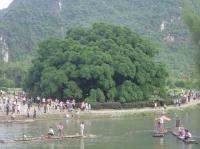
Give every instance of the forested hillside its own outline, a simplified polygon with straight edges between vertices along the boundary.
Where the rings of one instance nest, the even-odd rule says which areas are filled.
[[[7,47],[6,51],[1,45],[1,59],[5,58],[5,53],[9,55],[9,61],[13,62],[26,60],[28,61],[35,56],[38,43],[47,38],[52,36],[56,37],[65,36],[65,32],[70,28],[74,26],[84,26],[89,27],[95,22],[104,22],[110,24],[127,26],[137,32],[144,37],[146,37],[156,41],[161,44],[162,52],[157,57],[157,61],[163,61],[168,67],[171,74],[176,77],[191,77],[195,74],[194,67],[195,67],[194,63],[195,47],[190,40],[189,32],[181,19],[183,4],[183,0],[105,0],[30,0],[14,0],[7,10],[0,11],[0,32],[1,42]],[[30,65],[28,62],[26,65]]]

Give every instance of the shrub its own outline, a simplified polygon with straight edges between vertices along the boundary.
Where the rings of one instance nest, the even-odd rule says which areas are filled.
[[[98,102],[93,102],[91,103],[90,104],[92,109],[95,110],[103,109],[103,104]]]
[[[104,109],[121,109],[122,107],[120,102],[106,102],[108,103],[103,103],[102,105]]]
[[[126,109],[139,108],[150,107],[154,107],[154,102],[152,101],[138,101],[136,102],[125,103],[115,102],[109,102],[105,103],[93,102],[89,103],[91,104],[91,108],[94,110],[105,109]],[[156,101],[158,104],[158,106],[164,105],[164,104],[168,105],[172,105],[173,103],[173,101],[171,100],[167,100],[165,101]]]

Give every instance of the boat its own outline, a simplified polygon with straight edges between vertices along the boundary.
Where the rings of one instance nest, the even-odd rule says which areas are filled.
[[[185,139],[179,136],[176,132],[170,131],[170,133],[178,138],[178,139],[187,144],[198,144],[198,142],[194,139],[191,138]]]
[[[46,136],[34,137],[27,137],[23,138],[23,137],[11,139],[4,140],[0,140],[0,143],[22,143],[37,142],[41,142],[56,141],[56,140],[60,141],[74,139],[90,138],[94,138],[95,136],[96,135],[88,134],[83,136],[79,134],[75,134],[77,135],[73,135],[57,136],[48,136],[44,135]]]

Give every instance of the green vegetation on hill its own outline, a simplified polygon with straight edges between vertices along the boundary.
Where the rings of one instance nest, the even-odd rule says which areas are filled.
[[[0,21],[0,34],[5,38],[9,48],[10,48],[10,52],[12,61],[23,61],[25,56],[27,55],[35,57],[35,49],[37,48],[37,44],[48,37],[63,37],[65,32],[70,28],[74,26],[90,26],[95,22],[105,22],[109,24],[124,25],[134,30],[144,37],[156,40],[162,45],[163,50],[157,58],[166,64],[172,76],[180,78],[189,77],[195,77],[195,65],[193,58],[196,53],[195,51],[195,47],[191,44],[188,30],[182,22],[181,17],[183,4],[183,0],[106,0],[29,0],[15,0],[6,11]],[[163,31],[159,30],[163,22],[165,27]],[[58,2],[61,2],[60,8]],[[197,1],[199,0],[192,0]]]
[[[197,0],[197,1],[195,4],[194,1],[191,1],[185,0],[185,9],[183,17],[184,21],[187,25],[189,29],[192,36],[193,41],[195,44],[198,50],[197,55],[195,57],[195,62],[197,63],[198,69],[198,74],[200,71],[200,63],[199,59],[200,55],[200,12],[198,8],[199,5],[200,7],[200,0]],[[198,86],[200,86],[200,81],[198,81]]]
[[[126,27],[107,25],[103,23],[94,24],[91,29],[86,29],[79,27],[68,30],[65,39],[51,38],[43,42],[39,45],[38,56],[34,61],[26,80],[24,88],[30,95],[35,96],[39,95],[42,96],[56,98],[61,98],[70,97],[78,99],[83,98],[89,101],[100,101],[98,102],[113,101],[128,102],[136,100],[147,100],[153,95],[165,96],[165,90],[164,90],[167,73],[164,66],[158,62],[154,62],[153,58],[157,52],[157,46],[149,41],[143,39],[137,34]]]
[[[186,23],[189,28],[192,35],[192,38],[194,42],[197,46],[198,50],[199,55],[200,54],[200,12],[195,9],[196,8],[191,2],[186,0],[185,5],[186,5],[185,8],[185,12],[183,18],[184,18],[184,22]],[[199,61],[199,57],[200,55],[197,56],[198,60],[197,62],[200,64]],[[200,5],[200,1],[199,1],[198,5],[199,3],[199,7]]]

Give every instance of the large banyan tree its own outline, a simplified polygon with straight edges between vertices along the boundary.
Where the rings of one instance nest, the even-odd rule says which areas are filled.
[[[111,101],[130,102],[136,100],[148,100],[153,94],[162,94],[164,89],[167,73],[163,65],[154,61],[154,57],[158,50],[156,46],[147,40],[143,39],[136,33],[130,30],[129,28],[109,25],[102,23],[96,23],[89,29],[78,27],[70,29],[66,34],[64,39],[51,38],[43,42],[39,45],[38,56],[33,62],[33,65],[30,70],[27,79],[26,78],[24,88],[29,94],[34,96],[38,95],[46,97],[56,98],[60,98],[64,99],[70,97],[77,99],[84,99],[88,101],[98,101],[100,102]]]

